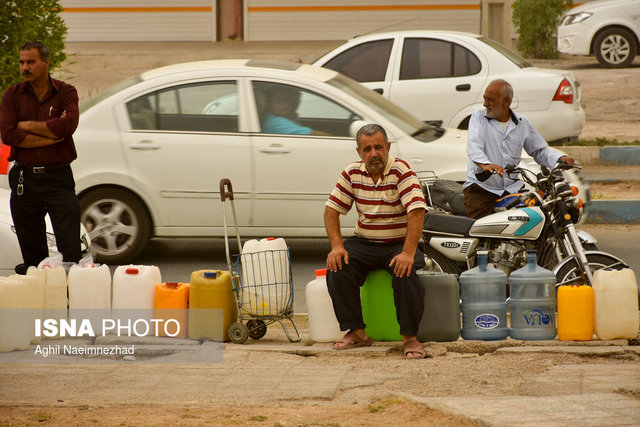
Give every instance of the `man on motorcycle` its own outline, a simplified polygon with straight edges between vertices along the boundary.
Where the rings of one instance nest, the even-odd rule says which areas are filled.
[[[327,285],[341,330],[350,330],[342,339],[333,344],[333,349],[340,350],[371,345],[374,341],[366,335],[360,298],[360,288],[370,270],[385,269],[392,274],[392,285],[400,329],[403,339],[405,357],[409,359],[426,357],[423,348],[416,338],[424,307],[424,290],[415,271],[424,267],[424,256],[418,246],[421,235],[426,205],[418,179],[407,163],[389,154],[390,145],[385,130],[377,124],[369,124],[362,127],[356,135],[357,149],[361,161],[353,163],[343,171],[326,204],[324,216],[325,226],[332,248],[327,258]],[[355,202],[359,217],[354,236],[343,241],[340,229],[339,214],[346,214]]]
[[[513,112],[510,108],[513,97],[513,88],[506,80],[498,79],[491,82],[484,92],[484,110],[477,110],[471,116],[468,129],[467,153],[469,157],[467,172],[467,179],[463,187],[464,199],[468,217],[477,219],[493,213],[495,201],[504,196],[518,192],[523,186],[522,182],[507,175],[504,168],[507,164],[517,165],[521,162],[522,148],[539,164],[552,168],[560,159],[571,165],[575,163],[573,159],[549,148],[547,143],[526,117]]]

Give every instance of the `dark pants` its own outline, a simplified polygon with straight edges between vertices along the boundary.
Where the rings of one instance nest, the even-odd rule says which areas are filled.
[[[420,269],[425,265],[423,253],[417,248],[411,274],[400,279],[394,275],[393,268],[388,266],[391,260],[402,251],[403,243],[393,243],[389,244],[375,243],[359,237],[352,237],[345,240],[344,246],[349,255],[349,263],[345,264],[343,259],[343,269],[336,272],[327,271],[327,283],[336,316],[342,330],[359,329],[364,329],[366,325],[363,320],[360,296],[360,289],[370,271],[385,269],[390,272],[393,277],[392,282],[397,318],[402,335],[416,336],[424,308],[424,289],[416,273]]]
[[[495,201],[509,193],[506,192],[502,195],[497,195],[484,189],[475,183],[463,189],[465,207],[467,212],[467,217],[475,219],[478,219],[493,213]]]
[[[70,166],[64,167],[35,175],[29,166],[13,166],[9,173],[9,182],[11,190],[11,211],[24,262],[29,266],[36,266],[49,255],[46,236],[45,216],[48,212],[52,224],[58,250],[63,256],[63,262],[79,262],[82,256],[80,238],[80,211],[79,202],[75,192],[75,184]],[[17,195],[17,187],[20,175],[22,170],[23,186],[22,195]]]

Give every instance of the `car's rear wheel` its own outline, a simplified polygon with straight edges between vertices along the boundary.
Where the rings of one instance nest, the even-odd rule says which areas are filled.
[[[147,209],[137,197],[128,191],[116,188],[101,188],[80,196],[81,220],[88,232],[92,243],[92,249],[98,262],[109,264],[123,264],[129,262],[142,251],[151,235],[151,223]]]
[[[622,28],[612,28],[602,32],[596,39],[594,48],[596,57],[598,61],[603,67],[612,68],[626,67],[633,61],[637,51],[637,44],[633,35],[628,31]]]

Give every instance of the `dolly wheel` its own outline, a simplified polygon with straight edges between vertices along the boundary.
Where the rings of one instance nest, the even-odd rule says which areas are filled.
[[[229,336],[232,342],[238,344],[242,344],[248,339],[249,335],[249,331],[247,327],[243,323],[239,322],[234,322],[229,326],[228,331]]]
[[[267,329],[266,323],[262,320],[258,319],[253,319],[248,321],[246,325],[248,329],[249,336],[253,339],[257,340],[265,336]]]

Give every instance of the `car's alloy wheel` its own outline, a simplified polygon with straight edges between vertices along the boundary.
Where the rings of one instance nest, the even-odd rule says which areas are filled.
[[[624,67],[628,66],[633,60],[637,51],[637,47],[635,39],[629,31],[621,28],[613,28],[604,31],[596,38],[595,45],[595,54],[598,61],[603,67],[613,68]]]
[[[88,232],[91,239],[93,252],[97,261],[108,264],[121,264],[129,262],[142,251],[151,235],[151,223],[147,210],[140,200],[128,191],[116,188],[101,188],[80,196],[81,220]]]

